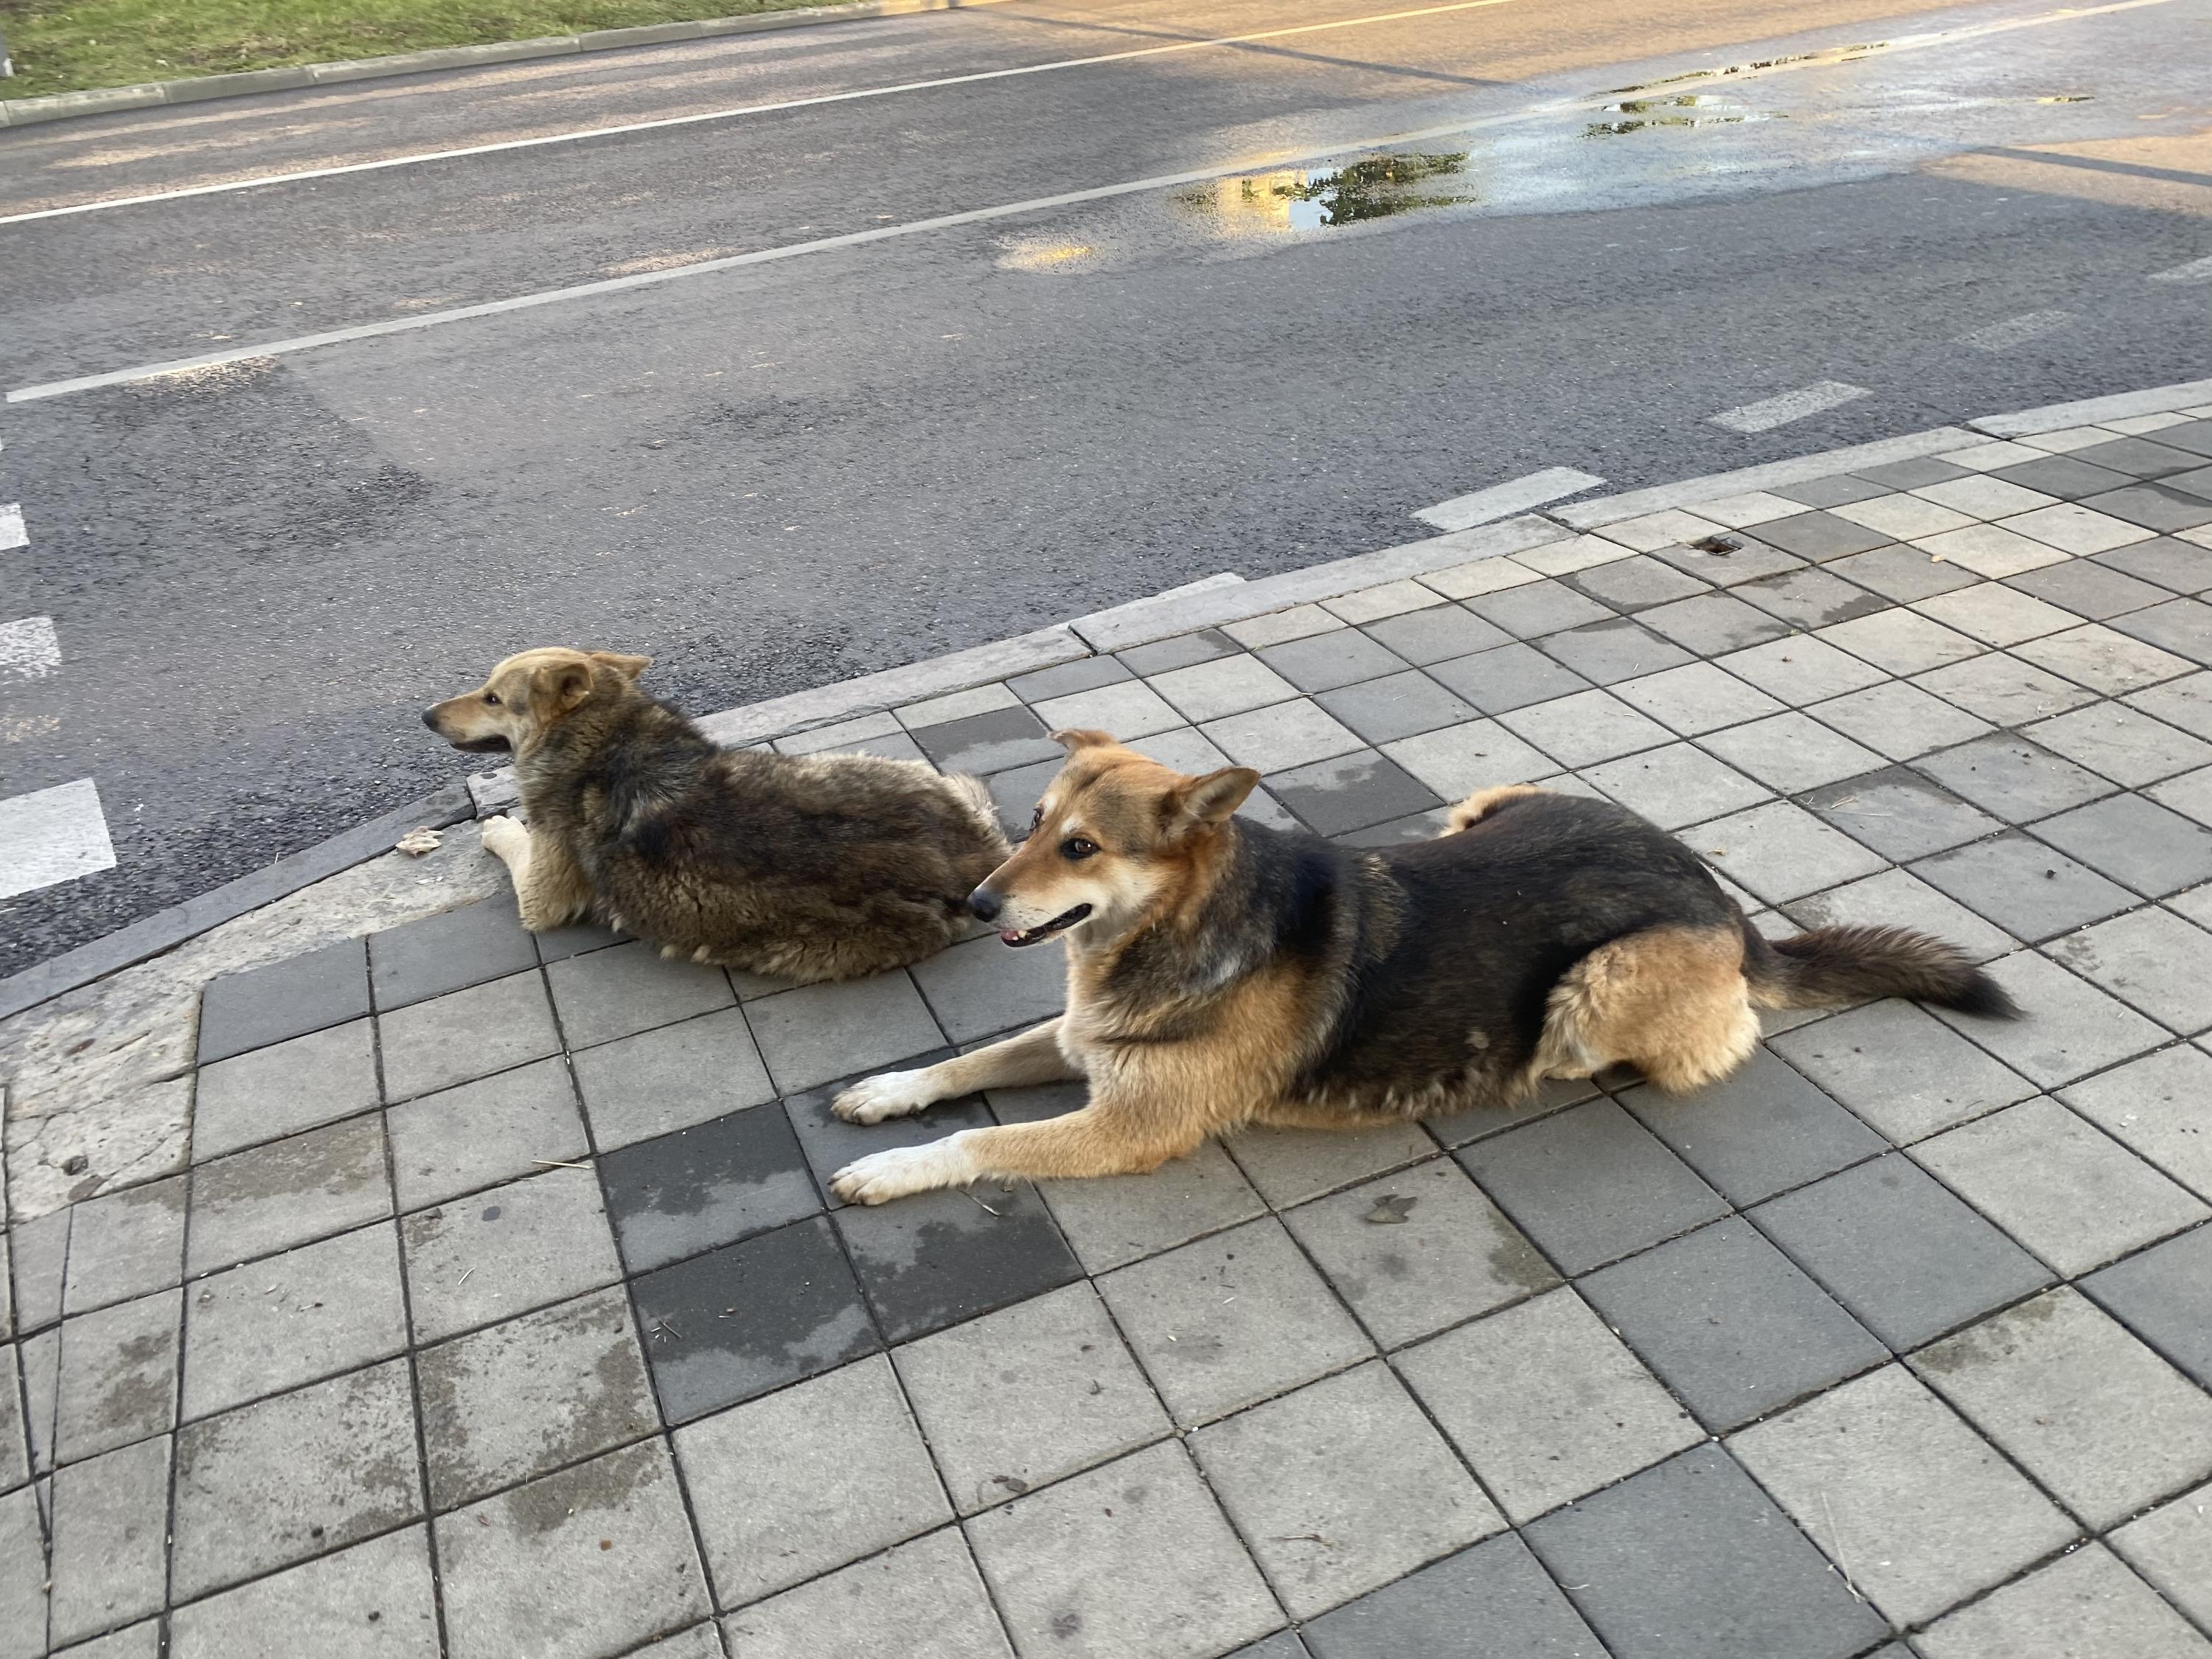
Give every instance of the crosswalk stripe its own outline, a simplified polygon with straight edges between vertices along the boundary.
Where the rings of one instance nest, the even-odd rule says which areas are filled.
[[[1992,353],[2005,350],[2045,337],[2063,329],[2075,320],[2073,313],[2062,310],[2041,310],[2007,319],[1955,337],[1954,343],[1978,350]]]
[[[1824,380],[1771,398],[1729,410],[1708,417],[1711,423],[1746,434],[1760,433],[1809,416],[1869,394],[1868,390],[1844,383]]]
[[[113,867],[117,860],[95,783],[89,778],[0,800],[0,901]]]
[[[0,683],[41,678],[58,669],[61,660],[58,640],[52,617],[40,616],[0,624]]]
[[[29,544],[22,511],[19,503],[0,504],[0,551],[23,547]]]

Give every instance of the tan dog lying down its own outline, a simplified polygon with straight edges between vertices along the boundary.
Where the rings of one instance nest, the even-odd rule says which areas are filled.
[[[635,933],[673,954],[799,981],[840,980],[898,967],[930,955],[960,937],[967,926],[966,896],[1008,853],[985,787],[973,777],[941,777],[921,763],[854,755],[799,757],[720,749],[682,715],[637,687],[647,658],[549,647],[505,659],[479,688],[427,709],[424,723],[458,749],[512,751],[528,826],[496,816],[483,824],[483,844],[509,867],[525,927],[539,931],[587,918]]]

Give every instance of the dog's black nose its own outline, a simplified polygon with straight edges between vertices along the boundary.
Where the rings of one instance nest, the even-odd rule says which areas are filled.
[[[434,707],[424,709],[421,719],[425,726],[434,731],[438,730],[436,710]]]
[[[967,902],[969,908],[976,918],[988,922],[995,919],[1002,910],[1004,902],[1001,896],[986,886],[980,886],[969,895]]]

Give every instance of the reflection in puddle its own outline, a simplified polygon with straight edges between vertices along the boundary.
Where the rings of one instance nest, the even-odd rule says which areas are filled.
[[[1783,118],[1778,114],[1749,109],[1716,94],[1685,94],[1665,97],[1626,100],[1601,106],[1601,113],[1619,118],[1587,123],[1583,131],[1585,137],[1619,136],[1655,127],[1695,127],[1758,122]]]
[[[1182,206],[1218,216],[1230,230],[1304,230],[1346,226],[1419,210],[1470,204],[1480,197],[1463,179],[1467,151],[1443,154],[1405,153],[1375,155],[1335,168],[1293,169],[1221,179],[1179,194],[1175,199]]]

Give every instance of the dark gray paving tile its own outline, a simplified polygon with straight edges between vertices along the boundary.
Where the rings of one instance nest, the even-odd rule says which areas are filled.
[[[1127,681],[1133,677],[1129,668],[1114,656],[1085,658],[1006,680],[1007,689],[1024,702],[1030,704]]]
[[[1708,584],[1674,567],[1644,554],[1595,566],[1565,578],[1568,585],[1615,611],[1631,613],[1709,592]]]
[[[1832,562],[1826,568],[1893,601],[1909,603],[1974,584],[1979,578],[1958,565],[1936,558],[1918,548],[1901,544],[1891,544]]]
[[[1036,1296],[1085,1276],[1032,1185],[1021,1183],[1010,1189],[986,1182],[971,1191],[938,1191],[877,1206],[843,1206],[834,1216],[872,1308],[890,1341],[904,1341]]]
[[[1597,1099],[1476,1142],[1457,1153],[1462,1164],[1487,1194],[1564,1272],[1575,1274],[1726,1213],[1726,1201],[1623,1109],[1611,1100]]]
[[[1693,543],[1672,544],[1656,550],[1651,556],[1710,585],[1726,587],[1805,568],[1803,560],[1757,539],[1753,533],[1731,530],[1718,537],[1699,538]]]
[[[749,1109],[605,1154],[599,1163],[608,1208],[628,1270],[634,1274],[795,1220],[822,1209],[823,1201],[787,1115],[773,1105]]]
[[[1917,767],[1958,795],[2008,823],[2023,823],[2078,806],[2113,792],[2111,783],[2023,738],[1994,735],[1922,758]]]
[[[1435,793],[1387,757],[1370,750],[1310,763],[1270,777],[1267,786],[1285,805],[1319,835],[1336,836],[1429,810],[1443,804]]]
[[[2021,939],[2033,941],[2055,937],[2132,907],[2139,902],[2136,896],[2062,854],[2017,830],[1935,856],[1911,866],[1913,874]]]
[[[2082,506],[2166,534],[2193,528],[2212,521],[2212,499],[2180,489],[2146,481],[2083,499]]]
[[[1237,641],[1218,629],[1209,629],[1139,646],[1118,653],[1118,659],[1137,676],[1152,676],[1239,653],[1241,647]]]
[[[1814,508],[1834,507],[1892,493],[1894,487],[1872,483],[1853,475],[1843,474],[1799,483],[1776,487],[1770,493]]]
[[[1511,636],[1495,624],[1458,605],[1432,606],[1366,624],[1362,631],[1403,659],[1417,665],[1457,658],[1510,642]]]
[[[1887,1142],[1782,1060],[1761,1048],[1736,1073],[1718,1084],[1681,1096],[1667,1096],[1646,1085],[1620,1094],[1620,1102],[1735,1205],[1747,1206],[1886,1150]]]
[[[2199,418],[2160,428],[2156,434],[2156,441],[2163,447],[2181,449],[2200,456],[2212,456],[2212,418]]]
[[[2197,595],[2212,588],[2212,551],[2171,536],[2162,536],[2095,555],[2082,562],[2094,568],[2106,568],[2183,595]],[[2047,593],[2056,603],[2066,602]]]
[[[2212,466],[2200,466],[2191,471],[2164,475],[2160,481],[2164,488],[2185,493],[2203,499],[2212,500]]]
[[[2212,607],[2196,599],[2175,599],[2161,605],[2115,617],[2107,624],[2118,631],[2201,665],[2212,664]]]
[[[2104,620],[2158,603],[2166,596],[2166,589],[2107,566],[2117,562],[2112,555],[2102,562],[2077,558],[2006,579],[2005,584],[2092,620]],[[2192,550],[2212,563],[2212,555]],[[2212,586],[2212,574],[2207,574],[2206,585]]]
[[[859,1079],[851,1077],[787,1098],[785,1107],[817,1181],[826,1194],[830,1179],[843,1166],[874,1151],[925,1144],[967,1127],[989,1127],[994,1121],[980,1094],[938,1103],[921,1112],[869,1125],[853,1124],[834,1115],[830,1105],[842,1088]],[[896,1066],[877,1069],[917,1069],[950,1056],[951,1050],[941,1048],[901,1060]],[[841,1201],[832,1198],[829,1201],[833,1208]]]
[[[627,942],[635,936],[585,922],[541,932],[532,936],[540,961],[547,963]]]
[[[1970,475],[1970,470],[1930,457],[1921,457],[1857,470],[1855,477],[1884,486],[1893,491],[1910,490]]]
[[[1346,628],[1266,648],[1255,654],[1304,692],[1320,692],[1395,672],[1408,665],[1407,662],[1356,629]]]
[[[1463,1659],[1472,1634],[1480,1632],[1480,1652],[1504,1659],[1577,1659],[1598,1654],[1597,1638],[1517,1535],[1509,1533],[1479,1544],[1333,1610],[1304,1626],[1305,1648],[1317,1659]]]
[[[1721,1447],[1706,1444],[1529,1525],[1524,1535],[1557,1581],[1565,1586],[1614,1659],[1846,1659],[1874,1645],[1887,1631],[1887,1620],[1855,1596],[1814,1547]]]
[[[1951,848],[2002,829],[2002,824],[1906,767],[1898,766],[1824,787],[1802,797],[1803,804],[1825,820],[1890,860],[1905,861]]]
[[[1888,600],[1814,566],[1748,581],[1732,590],[1737,597],[1797,629],[1812,630],[1875,613],[1887,607]]]
[[[1826,562],[1890,543],[1892,537],[1824,511],[1815,511],[1766,522],[1758,526],[1760,538],[1790,553],[1816,562]]]
[[[1391,847],[1433,839],[1447,831],[1449,809],[1441,807],[1331,838],[1344,845],[1359,847]]]
[[[2146,479],[2188,471],[2203,464],[2203,458],[2186,450],[2162,444],[2153,436],[2126,436],[2089,446],[2069,453],[2085,463]]]
[[[1708,656],[1747,647],[1782,636],[1790,630],[1784,622],[1732,595],[1711,592],[1658,606],[1639,614],[1644,625],[1699,655]]]
[[[2212,878],[2212,831],[2139,795],[2126,794],[2100,801],[2036,824],[2035,832],[2094,868],[2145,894],[2161,896]]]
[[[1454,725],[1475,718],[1478,711],[1426,674],[1410,670],[1320,694],[1314,701],[1368,742],[1380,744]]]
[[[2055,455],[1996,470],[1988,476],[2066,500],[2074,500],[2130,483],[2130,474],[2082,460],[2077,454]]]
[[[1772,1200],[1748,1212],[1762,1231],[1882,1340],[1899,1352],[1923,1344],[2050,1283],[2052,1276],[2039,1261],[1901,1153],[1892,1152]]]
[[[1610,617],[1615,613],[1608,607],[1555,580],[1542,580],[1478,597],[1466,602],[1468,610],[1524,641]]]
[[[362,940],[353,939],[259,968],[210,981],[202,994],[197,1060],[202,1065],[360,1018],[370,1012],[366,948]]]
[[[1025,839],[1037,804],[1061,768],[1064,756],[997,772],[985,779],[1001,827],[1016,842]]]
[[[1604,685],[1677,666],[1693,660],[1692,654],[1626,617],[1545,636],[1540,646],[1547,654],[1595,684]]]
[[[2212,1389],[2212,1226],[2201,1226],[2086,1277],[2080,1287],[2144,1341],[2202,1385]]]
[[[538,957],[530,933],[523,927],[513,900],[503,895],[370,935],[367,940],[373,994],[379,1010],[392,1010],[535,966]]]
[[[942,770],[984,775],[1040,760],[1060,757],[1063,751],[1049,738],[1043,723],[1026,708],[1016,707],[989,711],[911,732],[911,737]]]
[[[1600,1270],[1577,1282],[1582,1293],[1711,1431],[1724,1432],[1887,1359],[1887,1349],[1744,1219],[1732,1217]]]
[[[737,1243],[639,1278],[632,1283],[640,1329],[665,1419],[682,1423],[842,1364],[881,1347],[858,1285],[827,1218],[818,1217]]]
[[[1515,644],[1433,665],[1427,671],[1435,679],[1486,714],[1494,715],[1589,689],[1589,682],[1526,644]]]
[[[1916,1004],[1886,999],[1793,1030],[1772,1038],[1774,1048],[1881,1133],[1901,1145],[2033,1095],[2036,1086],[2006,1068]]]

